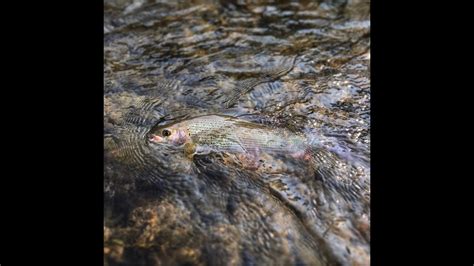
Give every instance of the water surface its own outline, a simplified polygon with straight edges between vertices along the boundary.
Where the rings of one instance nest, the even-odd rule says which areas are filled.
[[[368,265],[370,260],[370,207],[370,153],[370,22],[368,1],[183,1],[106,0],[104,19],[104,57],[105,199],[105,265]],[[283,153],[269,160],[280,172],[252,171],[233,163],[234,154],[214,153],[187,159],[179,148],[166,145],[156,148],[145,138],[152,127],[205,114],[220,114],[232,116],[269,127],[286,129],[315,141],[325,152],[318,162],[318,171],[311,170],[302,162]]]

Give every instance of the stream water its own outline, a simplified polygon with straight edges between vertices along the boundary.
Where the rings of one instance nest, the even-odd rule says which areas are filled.
[[[104,29],[104,105],[105,183],[104,252],[106,265],[370,265],[370,18],[369,1],[190,1],[105,0]],[[248,168],[233,150],[218,150],[188,157],[181,146],[150,142],[150,132],[155,128],[208,115],[217,115],[236,118],[263,130],[249,137],[267,136],[266,132],[285,131],[305,139],[318,149],[311,160],[301,160],[282,149],[275,153],[258,155],[267,165]],[[238,126],[226,131],[247,132]],[[214,128],[198,132],[206,136]]]

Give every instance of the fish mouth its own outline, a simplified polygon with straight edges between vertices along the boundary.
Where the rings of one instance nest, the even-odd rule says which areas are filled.
[[[148,139],[150,142],[157,143],[162,143],[164,139],[164,138],[154,134],[150,134],[148,135]]]

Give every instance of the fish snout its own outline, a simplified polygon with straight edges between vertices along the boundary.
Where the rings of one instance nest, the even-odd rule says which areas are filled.
[[[149,135],[148,133],[148,140],[152,142],[159,143],[163,142],[164,138],[160,136],[150,133]]]

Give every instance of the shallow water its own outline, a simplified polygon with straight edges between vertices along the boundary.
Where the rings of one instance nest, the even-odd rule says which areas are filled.
[[[105,265],[368,265],[370,261],[370,172],[370,75],[370,23],[368,1],[183,1],[105,0],[104,49],[105,207]],[[263,157],[267,165],[256,170],[247,169],[233,152],[214,152],[187,158],[180,147],[172,145],[152,145],[146,137],[152,127],[207,114],[228,115],[276,130],[283,129],[305,137],[319,148],[312,161],[316,168],[283,152]]]

